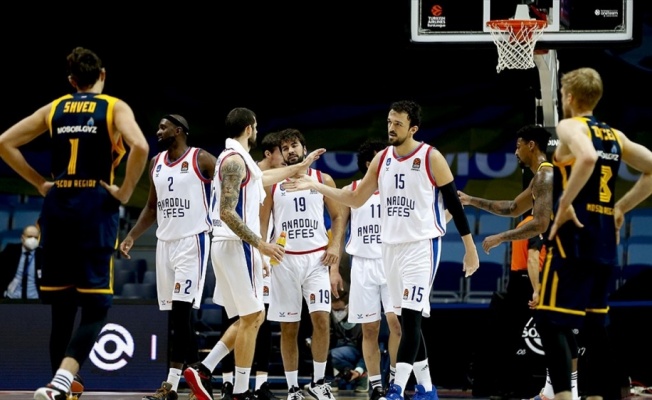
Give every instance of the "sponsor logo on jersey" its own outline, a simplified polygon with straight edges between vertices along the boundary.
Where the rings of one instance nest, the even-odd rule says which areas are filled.
[[[411,169],[414,171],[419,171],[421,166],[421,160],[420,158],[416,158],[413,162],[412,167]]]

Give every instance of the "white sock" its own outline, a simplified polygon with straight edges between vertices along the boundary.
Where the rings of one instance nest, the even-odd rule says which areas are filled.
[[[547,398],[552,399],[554,398],[554,389],[553,389],[548,370],[546,368],[546,382],[544,387],[542,391],[543,396]]]
[[[266,373],[257,373],[256,377],[255,378],[255,390],[259,390],[261,388],[262,384],[266,383],[268,378],[268,374]]]
[[[249,385],[251,368],[244,368],[235,366],[235,379],[233,393],[236,394],[241,394],[245,392],[249,389]]]
[[[572,396],[573,400],[579,400],[580,398],[578,391],[577,380],[578,382],[578,373],[579,372],[575,371],[571,373],[571,386]]]
[[[286,380],[288,385],[288,389],[292,389],[294,387],[299,387],[298,380],[298,370],[294,370],[296,371],[285,371]]]
[[[407,363],[400,362],[396,364],[396,377],[394,383],[400,387],[401,391],[400,395],[403,396],[404,394],[405,387],[411,375],[413,368],[413,366]]]
[[[314,375],[313,380],[315,383],[322,379],[324,379],[325,375],[326,366],[327,362],[321,362],[313,361],[313,363]]]
[[[369,376],[369,382],[372,388],[372,389],[376,387],[381,387],[382,389],[382,377],[379,373],[379,375]]]
[[[226,382],[233,384],[233,372],[223,372],[222,375],[222,379],[223,383],[227,383]]]
[[[169,371],[167,381],[168,382],[172,384],[172,388],[171,389],[175,391],[178,391],[178,386],[180,381],[181,373],[182,373],[181,369],[174,368],[170,368]]]
[[[56,388],[62,390],[67,393],[70,389],[72,382],[74,378],[73,374],[70,371],[60,368],[56,371],[55,375],[50,383]]]
[[[396,367],[394,366],[390,366],[389,377],[390,382],[393,382],[395,380],[396,372]]]
[[[213,371],[222,359],[230,352],[226,345],[220,340],[211,350],[206,358],[201,362],[211,371]]]
[[[426,360],[415,362],[413,368],[414,375],[415,373],[416,382],[424,387],[426,391],[431,391],[433,386],[430,374],[428,359],[426,358]]]

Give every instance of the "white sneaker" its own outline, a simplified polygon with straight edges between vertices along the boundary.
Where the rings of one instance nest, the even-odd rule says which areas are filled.
[[[308,390],[307,390],[310,395],[317,400],[335,400],[335,398],[332,394],[332,389],[329,383],[326,383],[324,379],[320,379],[317,383],[312,382]]]
[[[304,396],[299,387],[292,387],[288,392],[287,400],[305,400]]]

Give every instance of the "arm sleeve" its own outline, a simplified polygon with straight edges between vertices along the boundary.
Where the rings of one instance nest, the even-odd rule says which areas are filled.
[[[446,208],[452,216],[457,229],[461,237],[471,233],[466,215],[463,206],[460,201],[454,181],[440,187],[445,206]]]

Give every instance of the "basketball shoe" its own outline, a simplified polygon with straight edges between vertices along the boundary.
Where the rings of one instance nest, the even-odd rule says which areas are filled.
[[[66,392],[55,387],[48,383],[47,385],[36,390],[34,394],[34,400],[67,400],[68,396]]]
[[[376,386],[378,387],[374,387],[370,395],[369,400],[379,400],[386,394],[381,386]]]
[[[212,376],[211,371],[199,362],[198,362],[189,366],[184,370],[183,375],[192,392],[198,400],[213,400],[212,391],[212,383],[211,385]]]
[[[402,389],[399,385],[395,384],[391,384],[389,388],[383,397],[380,398],[380,400],[404,400],[403,396],[401,396],[401,393]]]
[[[317,400],[335,400],[335,398],[332,394],[331,387],[329,383],[325,382],[325,379],[321,379],[316,382],[311,382],[310,386],[307,391],[311,396]]]
[[[295,386],[295,387],[290,388],[288,392],[287,400],[304,400],[304,396],[300,388]]]
[[[259,389],[254,392],[256,399],[261,400],[279,400],[271,391],[269,387],[269,383],[268,382],[264,382]]]
[[[438,396],[436,388],[432,385],[432,390],[428,391],[426,391],[425,387],[422,385],[417,385],[419,384],[415,385],[415,392],[412,398],[414,400],[438,400]]]
[[[159,389],[157,389],[155,393],[151,395],[142,397],[142,400],[178,400],[178,395],[176,391],[172,390],[172,384],[168,382],[164,381]]]

